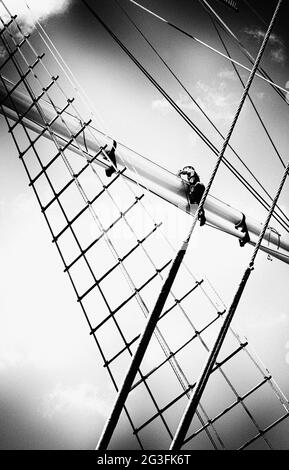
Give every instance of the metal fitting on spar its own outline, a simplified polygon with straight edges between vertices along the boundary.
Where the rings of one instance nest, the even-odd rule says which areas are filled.
[[[179,177],[148,159],[121,145],[112,139],[93,129],[99,143],[99,148],[96,148],[95,140],[88,134],[86,138],[86,143],[88,154],[93,160],[93,164],[98,165],[105,169],[113,168],[121,172],[125,169],[122,176],[147,189],[156,195],[193,216],[196,210],[197,204],[191,204],[188,212],[188,202],[183,183]],[[204,207],[206,218],[206,223],[214,228],[227,233],[241,240],[246,239],[246,243],[254,245],[256,240],[262,229],[262,224],[253,220],[249,216],[208,194]],[[44,131],[44,126],[36,109],[31,106],[28,112],[29,102],[28,97],[14,89],[13,94],[13,100],[20,114],[26,113],[24,120],[26,126],[38,134],[42,133],[44,137],[51,139],[51,135]],[[281,234],[277,237],[267,230],[262,244],[261,250],[289,264],[289,236]],[[53,122],[50,127],[64,145],[70,140],[70,134],[60,120],[55,120],[53,109],[46,101],[40,100],[45,122]],[[5,79],[5,86],[0,83],[0,102],[3,102],[0,112],[4,112],[12,121],[17,121],[18,117],[9,100],[5,100],[7,94],[15,85],[11,82]],[[76,136],[75,140],[79,145],[83,145],[83,136],[79,132],[79,119],[64,111],[66,122],[72,133]],[[78,147],[73,145],[69,146],[70,150],[83,157]],[[244,216],[246,221],[246,233],[239,225]],[[111,149],[107,158],[103,155],[103,147]],[[97,152],[101,152],[98,158],[94,158]],[[270,240],[270,249],[267,245]],[[108,156],[112,154],[113,159]]]

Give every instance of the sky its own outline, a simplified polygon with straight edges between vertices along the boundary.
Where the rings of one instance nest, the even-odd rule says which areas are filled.
[[[1,160],[0,183],[1,317],[0,350],[1,412],[4,425],[0,440],[0,448],[43,448],[93,449],[113,400],[114,392],[83,318],[48,231],[7,130],[4,119],[0,117]],[[97,113],[96,126],[113,137],[175,173],[187,163],[195,165],[203,181],[207,182],[215,161],[211,153],[129,60],[78,0],[58,2],[50,0],[40,7],[37,2],[30,2],[38,18],[89,97]],[[242,89],[230,63],[134,6],[127,0],[120,0],[122,5],[147,36],[223,133],[227,131],[241,95]],[[248,338],[285,393],[289,394],[289,357],[288,266],[277,260],[269,261],[263,253],[257,257],[256,267],[236,316],[234,327]],[[236,240],[206,227],[194,234],[187,258],[197,272],[205,273],[226,303],[230,301],[252,251],[250,247],[240,248]],[[97,1],[97,11],[149,71],[217,146],[221,146],[221,140],[205,121],[185,94],[114,2]],[[251,106],[247,102],[231,141],[259,180],[273,195],[282,174],[282,168]],[[208,17],[197,1],[179,0],[177,9],[174,1],[143,1],[143,5],[221,51],[222,46]],[[251,94],[285,162],[288,148],[288,107],[266,83],[256,78],[251,90]],[[262,63],[274,81],[289,90],[289,38],[286,29],[287,6],[283,4],[283,11],[273,33]],[[219,12],[250,52],[255,56],[264,33],[264,25],[240,0],[240,13],[235,13],[212,0]],[[264,221],[265,211],[222,166],[212,189],[212,194],[260,221]],[[154,200],[156,214],[161,213],[167,233],[174,243],[179,242],[189,221],[186,217]],[[23,28],[34,34],[33,23],[20,0],[6,0],[6,4],[19,12]],[[276,2],[250,2],[268,22]],[[226,44],[235,59],[249,67],[249,62],[229,39]],[[279,202],[282,209],[288,214],[287,184]],[[252,182],[229,150],[226,157]],[[172,342],[177,340],[169,323],[163,327]],[[285,446],[284,434],[276,435],[277,447]],[[44,46],[35,34],[32,41],[40,49]],[[112,348],[113,339],[107,332],[107,348]],[[240,69],[241,76],[245,81],[249,73]],[[271,225],[281,230],[277,223],[272,221]]]

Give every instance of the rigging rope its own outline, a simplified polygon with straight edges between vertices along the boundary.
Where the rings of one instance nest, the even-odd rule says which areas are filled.
[[[281,156],[281,155],[276,146],[265,124],[252,99],[250,95],[249,94],[249,99],[256,114],[268,138],[273,147],[278,158],[283,168],[286,166],[284,161]],[[229,56],[230,54],[226,45],[218,29],[214,20],[212,19],[213,24],[219,38],[224,48],[228,54]],[[234,64],[232,64],[233,67],[243,87],[244,87],[244,82],[239,72]]]
[[[130,2],[166,24],[198,43],[224,58],[229,61],[234,63],[245,70],[251,72],[250,68],[235,60],[229,57],[213,47],[201,40],[197,38],[193,35],[164,18],[158,15],[152,11],[133,0],[127,0]],[[266,76],[256,73],[257,77],[268,83],[272,86],[278,90],[275,91],[282,91],[287,94],[288,90],[277,84],[267,75]],[[281,97],[286,101],[286,100],[283,94],[280,94]],[[249,61],[254,60],[251,55]],[[232,33],[235,38],[238,42],[238,38]],[[249,53],[246,51],[247,55]]]
[[[223,140],[224,136],[219,129],[197,101],[192,95],[187,88],[161,55],[155,47],[127,12],[124,7],[120,4],[119,0],[114,0],[127,18],[154,52],[173,77],[174,77],[183,90],[204,116]],[[229,147],[251,176],[269,198],[272,202],[273,198],[261,182],[251,170],[230,143]],[[260,121],[284,168],[285,165],[280,154],[269,133],[257,109],[252,100],[249,94],[249,99]],[[227,48],[217,28],[213,19],[212,20],[213,24],[226,51],[228,56],[231,57]],[[245,85],[237,69],[236,65],[233,62],[232,64],[244,88]],[[284,223],[288,223],[289,219],[281,208],[278,205],[277,207],[280,212],[288,221]]]
[[[242,43],[225,22],[216,12],[210,5],[207,0],[199,0],[199,2],[203,7],[207,11],[211,17],[215,17],[218,22],[224,31],[232,38],[249,61],[253,64],[255,59],[248,51]],[[282,99],[287,105],[289,104],[286,99],[286,95],[287,91],[283,88],[275,84],[271,79],[268,73],[261,67],[260,68],[264,79],[265,76],[267,80],[269,80],[270,85],[274,88],[276,92]],[[285,92],[285,96],[281,91]]]
[[[251,104],[270,142],[283,168],[287,167],[286,166],[284,160],[283,160],[279,151],[265,123],[254,102],[250,95],[248,95]],[[229,56],[229,52],[227,47],[216,24],[213,19],[212,21],[214,26],[220,40],[223,46],[228,54]],[[232,64],[233,67],[243,87],[245,87],[244,82],[239,72],[234,64]],[[273,201],[273,199],[271,195],[261,183],[260,181],[259,184],[268,197]],[[289,221],[288,217],[282,209],[277,205],[276,206],[282,215]]]
[[[89,111],[91,116],[101,123],[104,129],[105,128],[105,124],[103,120],[96,110],[94,105],[77,79],[69,66],[64,60],[61,54],[58,50],[53,42],[39,21],[34,14],[27,1],[24,0],[26,6],[30,13],[35,26],[38,33],[43,42],[54,59],[64,73],[66,77],[73,89],[82,100]],[[2,4],[3,4],[3,0],[0,0]]]
[[[265,26],[267,26],[267,22],[264,19],[251,4],[252,3],[250,3],[246,0],[242,0],[247,6],[258,18]]]
[[[262,57],[276,19],[282,0],[279,1],[269,27],[260,49],[244,91],[227,136],[224,142],[217,161],[208,184],[205,189],[204,193],[196,211],[193,221],[186,238],[182,244],[171,266],[155,305],[142,335],[128,371],[118,395],[113,409],[108,419],[99,441],[98,446],[98,450],[103,450],[107,449],[123,408],[136,376],[160,316],[162,312],[169,293],[185,255],[192,235],[204,205],[205,201],[213,183],[233,132],[241,112]],[[185,418],[185,423],[181,425],[177,433],[176,444],[173,439],[172,447],[178,450],[180,438],[183,443],[183,431],[187,432],[186,423],[189,427],[191,421],[187,419],[187,412]],[[253,251],[257,253],[260,246],[267,227],[262,231],[263,235],[259,244],[257,245],[258,249]],[[268,223],[275,206],[269,211],[270,217],[267,217]]]
[[[208,422],[204,427],[205,431],[207,430],[207,426],[211,423]],[[47,70],[46,67],[45,69]],[[43,63],[43,65],[44,65],[44,64]],[[60,89],[61,89],[61,88],[60,87]],[[198,336],[199,336],[199,335],[198,334]],[[237,396],[237,395],[236,394],[236,396]]]
[[[245,288],[249,278],[254,268],[255,261],[266,231],[284,185],[289,171],[289,160],[269,212],[267,216],[262,230],[260,234],[252,255],[248,266],[245,271],[228,311],[227,315],[207,361],[198,381],[180,422],[171,446],[171,450],[179,450],[182,446],[185,440],[189,428],[205,389],[213,368],[215,364],[224,341]],[[244,91],[244,95],[248,93],[250,85],[254,77],[254,73],[257,69],[270,36],[273,27],[283,0],[279,0],[267,31],[263,41],[251,74]],[[240,115],[240,105],[236,114]],[[231,129],[236,121],[236,116],[233,121]],[[228,136],[233,132],[230,129]],[[240,101],[244,103],[244,98]]]
[[[81,97],[84,101],[87,107],[90,109],[90,105],[88,103],[88,98],[85,92],[81,87],[70,69],[53,43],[37,19],[34,18],[33,13],[30,9],[27,3],[26,4],[38,29],[38,33],[42,39],[46,46],[62,69],[67,77],[73,88]],[[266,210],[268,210],[269,204],[265,200],[241,175],[231,164],[224,159],[224,163],[229,169]],[[254,179],[269,197],[271,198],[263,186],[261,185],[259,181],[231,146],[229,146]],[[276,213],[274,217],[286,231],[289,231],[289,227],[283,219]],[[223,137],[222,135],[210,119],[192,96],[189,94],[190,98],[193,99],[196,105],[217,131]],[[94,117],[100,118],[95,111],[89,113]],[[182,85],[178,78],[171,69],[167,66],[171,72],[179,82]],[[218,151],[215,147],[215,151],[213,150],[217,156]],[[189,93],[187,89],[184,86],[184,90]],[[88,129],[94,126],[89,125]],[[107,133],[104,136],[109,137]],[[57,54],[57,57],[54,52],[55,50]],[[0,0],[2,4],[4,0]],[[58,61],[61,60],[62,64]],[[79,91],[77,87],[80,87]],[[158,52],[154,49],[156,53]]]
[[[113,32],[93,9],[87,2],[86,0],[81,0],[91,13],[100,23],[108,33],[117,43],[121,48],[155,87],[173,107],[177,112],[185,121],[198,135],[202,140],[213,152],[218,157],[219,151],[216,147],[205,135],[198,127],[184,112],[171,97],[142,65],[117,36]],[[228,160],[224,157],[222,161],[224,164],[237,178],[267,211],[270,206],[266,201],[251,185]],[[287,232],[288,230],[288,225],[275,213],[274,217]]]
[[[189,383],[176,358],[171,354],[170,349],[159,329],[157,328],[155,332],[160,345],[179,382],[184,390],[187,390]],[[140,299],[142,304],[141,307],[146,317],[149,312],[138,292],[136,294],[137,300]],[[86,197],[81,185],[76,177],[75,181],[86,201]],[[214,447],[217,448],[216,445],[207,428],[205,430]],[[168,432],[172,439],[172,435],[163,416],[161,417]],[[135,234],[127,221],[124,212],[122,218],[137,238]],[[154,267],[157,274],[162,278],[161,272],[150,259]],[[150,390],[145,381],[145,385],[152,399],[153,403],[156,403]],[[56,108],[48,93],[46,93],[49,101],[56,111]],[[133,286],[133,292],[137,292],[136,286],[133,283],[131,278],[129,283]],[[212,424],[212,427],[221,445],[223,446],[222,442]],[[66,164],[71,174],[72,174],[72,170],[69,164],[68,160],[66,160]],[[36,56],[37,54],[27,39],[27,42]],[[110,195],[111,199],[119,211],[121,210]],[[43,86],[38,77],[34,74],[34,78]],[[209,418],[204,409],[202,410],[207,420]],[[46,66],[42,64],[46,72],[49,74],[49,71]],[[148,255],[141,242],[140,245],[145,252],[148,257]],[[60,90],[64,95],[67,98],[63,90],[58,86]],[[66,127],[67,125],[61,116],[61,119]],[[200,414],[199,418],[202,423],[202,418]],[[188,318],[183,309],[181,310],[185,315]],[[25,55],[23,57],[24,61],[26,61]],[[112,319],[116,322],[114,315]],[[21,30],[19,27],[19,31],[21,34]],[[119,259],[119,255],[117,255],[117,259]],[[128,272],[126,277],[129,277]],[[175,301],[177,300],[173,295]],[[134,432],[135,434],[135,429],[133,427]]]

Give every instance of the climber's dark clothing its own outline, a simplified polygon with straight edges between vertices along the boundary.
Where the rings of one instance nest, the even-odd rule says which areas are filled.
[[[178,176],[181,176],[188,184],[188,189],[187,194],[188,200],[190,204],[199,204],[201,200],[205,190],[204,184],[200,182],[200,179],[194,168],[192,166],[188,166],[183,168],[184,169],[179,171]],[[202,208],[199,214],[200,225],[204,225],[206,221],[205,214]]]
[[[114,172],[115,174],[117,164],[116,161],[115,151],[116,149],[117,144],[115,140],[113,141],[113,145],[110,151],[106,153],[109,159],[113,165],[106,169],[105,172],[107,177],[111,177]]]
[[[202,198],[205,188],[204,184],[197,182],[195,185],[190,187],[189,191],[189,195],[190,203],[193,204],[199,204]]]

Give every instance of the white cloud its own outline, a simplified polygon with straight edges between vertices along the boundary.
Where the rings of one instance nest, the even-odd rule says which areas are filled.
[[[239,99],[235,92],[230,89],[225,81],[218,82],[214,81],[211,85],[205,84],[204,82],[198,81],[196,85],[196,91],[197,101],[201,107],[205,110],[212,120],[219,122],[227,122],[232,120],[234,116]]]
[[[287,58],[285,47],[284,43],[280,37],[273,33],[270,37],[269,42],[269,54],[272,61],[282,65],[286,62]],[[263,30],[257,29],[253,29],[245,28],[244,32],[248,35],[252,37],[260,43],[264,38],[265,34]]]
[[[178,99],[176,101],[177,104],[181,109],[186,110],[195,110],[196,108],[196,106],[191,99],[187,96],[183,94],[180,94]]]
[[[99,390],[93,385],[85,383],[82,383],[74,387],[65,387],[61,385],[57,385],[50,393],[48,393],[44,399],[43,408],[43,416],[48,419],[52,418],[56,415],[70,414],[72,413],[79,412],[98,415],[105,417],[107,415],[111,405],[108,401],[104,401],[99,395]]]
[[[31,33],[35,27],[35,21],[42,21],[53,15],[56,15],[64,12],[68,7],[72,0],[47,0],[43,1],[35,0],[6,0],[5,4],[7,8],[7,10],[1,2],[0,7],[0,15],[4,22],[8,23],[10,19],[10,14],[17,15],[17,20],[24,34]],[[22,37],[15,26],[14,32],[11,26],[10,29],[18,39]],[[5,57],[5,52],[1,46],[0,51],[0,58]],[[27,6],[28,5],[31,11],[30,12]],[[1,23],[0,28],[1,29]]]
[[[40,21],[44,20],[50,16],[64,12],[67,8],[71,1],[72,0],[47,0],[43,1],[35,0],[6,0],[5,4],[7,8],[6,10],[2,4],[0,9],[1,15],[4,19],[9,21],[10,17],[10,12],[13,16],[13,14],[17,14],[18,18],[28,29],[34,26],[34,19]],[[30,13],[28,7],[29,7],[31,11]]]
[[[176,101],[177,105],[182,109],[190,110],[195,109],[195,105],[194,104],[190,98],[183,94],[179,94],[179,98]]]
[[[236,80],[237,76],[235,72],[235,71],[227,69],[223,69],[218,73],[218,77],[222,80]]]
[[[180,93],[178,98],[176,99],[175,100],[176,104],[183,110],[192,110],[197,108],[190,98],[185,95]],[[157,99],[152,101],[152,108],[156,110],[164,111],[166,112],[172,108],[168,101],[164,98],[160,99]]]
[[[231,80],[232,77],[229,71],[222,71],[219,75],[223,76],[224,80],[214,80],[211,84],[207,84],[201,81],[196,82],[193,93],[196,101],[212,120],[218,122],[227,122],[232,120],[239,101],[239,97],[229,86],[226,79]],[[184,111],[193,111],[199,113],[199,111],[196,105],[188,96],[180,93],[178,98],[175,100],[177,105]],[[171,108],[170,104],[164,98],[152,101],[152,108],[164,112],[168,112]]]
[[[259,100],[263,100],[265,96],[265,93],[263,92],[258,92],[257,91],[256,96]]]
[[[286,60],[286,54],[284,49],[280,47],[280,48],[272,50],[271,52],[271,56],[272,60],[280,64],[284,64]]]
[[[166,99],[164,98],[160,99],[157,99],[152,101],[152,109],[159,110],[166,110],[170,109],[170,105]]]
[[[188,138],[190,146],[194,148],[199,142],[200,141],[199,138],[196,133],[191,132],[190,134],[189,132]]]
[[[8,369],[15,367],[23,366],[28,360],[26,353],[18,347],[9,345],[8,348],[6,345],[5,348],[0,348],[0,371],[5,371]]]

